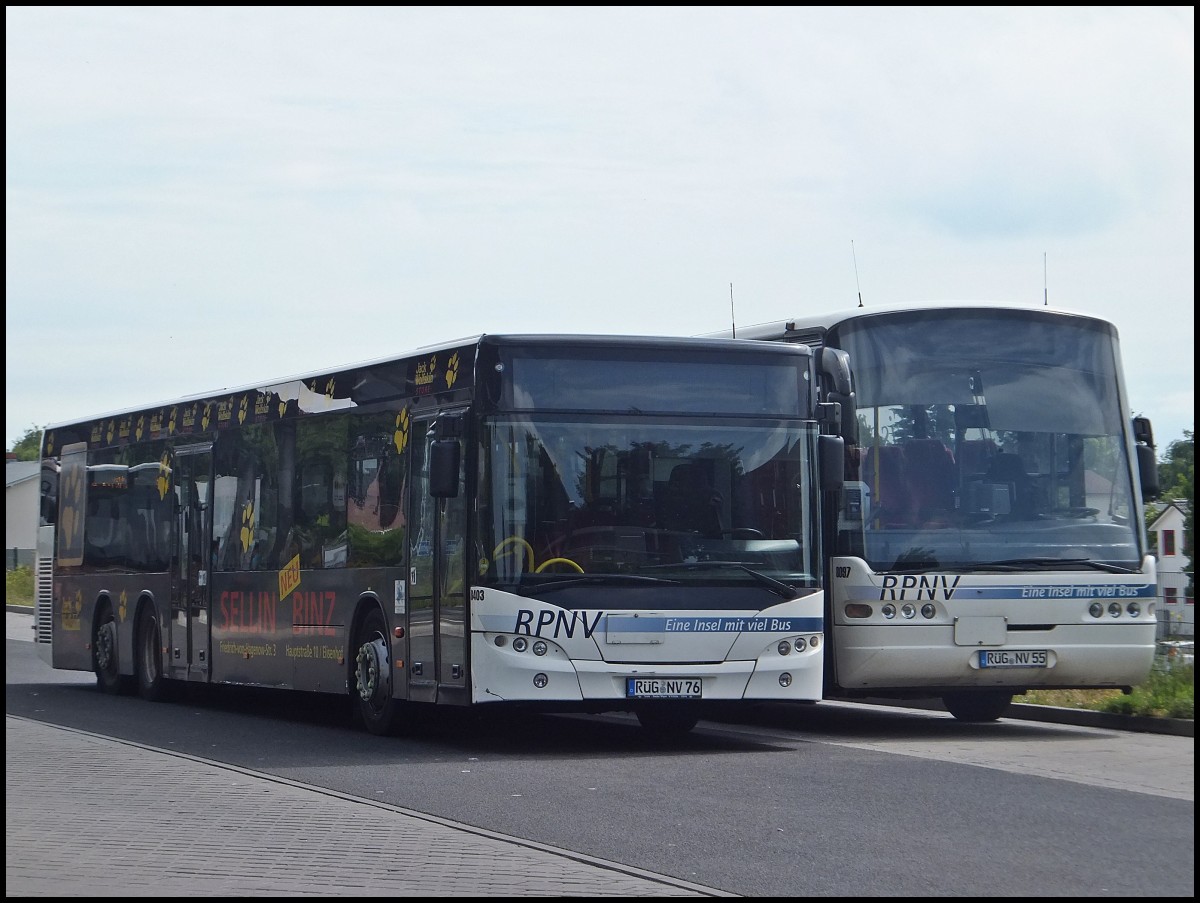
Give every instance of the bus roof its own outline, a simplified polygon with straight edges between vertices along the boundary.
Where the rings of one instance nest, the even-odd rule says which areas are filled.
[[[781,334],[815,332],[821,335],[827,330],[845,321],[873,316],[924,311],[969,310],[1025,311],[1036,316],[1078,317],[1111,324],[1107,318],[1096,314],[1059,307],[1011,302],[980,300],[929,300],[924,301],[829,309],[818,313],[802,313],[782,319],[736,328],[737,339],[778,339]],[[707,337],[733,337],[735,332],[732,328],[703,334]]]
[[[206,391],[54,423],[43,428],[43,439],[57,431],[68,431],[89,424],[112,423],[115,429],[135,416],[145,415],[153,420],[154,412],[259,395],[270,395],[281,398],[294,398],[302,385],[309,388],[308,395],[319,397],[323,391],[332,401],[336,383],[338,397],[350,397],[343,383],[355,381],[366,371],[382,371],[421,360],[485,345],[504,346],[547,347],[678,348],[738,351],[746,349],[746,343],[714,336],[705,337],[593,334],[531,333],[484,333],[408,350],[394,356],[365,361],[227,388],[217,388]],[[809,350],[802,344],[788,347],[780,342],[755,342],[755,353],[778,354],[805,354]],[[398,374],[389,384],[394,387],[404,381]],[[346,406],[334,403],[326,410]]]

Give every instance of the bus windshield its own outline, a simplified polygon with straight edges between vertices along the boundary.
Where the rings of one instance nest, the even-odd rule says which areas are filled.
[[[1138,568],[1143,554],[1129,457],[1116,336],[1106,324],[1084,318],[1030,316],[1030,311],[977,310],[950,318],[933,309],[845,322],[831,329],[827,342],[850,352],[857,396],[860,447],[854,487],[861,497],[863,557],[876,570],[988,569],[1017,561],[1026,566]]]
[[[820,547],[814,509],[803,501],[813,493],[807,479],[816,441],[815,426],[780,421],[696,422],[642,416],[578,415],[504,415],[488,420],[481,438],[479,510],[483,585],[525,591],[573,580],[701,585],[756,585],[794,596],[793,589],[818,587]]]

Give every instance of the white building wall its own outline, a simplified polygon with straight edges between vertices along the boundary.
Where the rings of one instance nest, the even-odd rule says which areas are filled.
[[[9,462],[6,466],[6,539],[5,545],[6,567],[13,567],[14,548],[18,550],[19,564],[32,565],[32,557],[36,544],[40,482],[37,478],[38,462]]]
[[[1164,635],[1177,637],[1194,637],[1194,601],[1187,598],[1188,575],[1182,571],[1190,560],[1183,554],[1184,536],[1184,511],[1172,504],[1167,507],[1152,524],[1151,531],[1154,535],[1157,550],[1160,621],[1165,621]],[[1163,534],[1167,531],[1173,531],[1175,540],[1174,554],[1163,554]],[[1174,601],[1168,603],[1167,588],[1175,588]]]

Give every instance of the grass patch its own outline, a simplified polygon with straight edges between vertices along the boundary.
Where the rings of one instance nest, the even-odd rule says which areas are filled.
[[[1123,714],[1188,719],[1194,719],[1194,665],[1171,665],[1160,655],[1149,678],[1127,695],[1116,689],[1086,690],[1034,690],[1013,699],[1018,703],[1045,705]]]
[[[32,569],[28,567],[19,567],[14,569],[6,570],[6,603],[11,604],[33,606],[34,602],[34,581]]]

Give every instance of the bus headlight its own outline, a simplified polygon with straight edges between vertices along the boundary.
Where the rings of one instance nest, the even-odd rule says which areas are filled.
[[[518,652],[524,652],[528,647],[528,640],[523,637],[516,637],[512,642],[512,648]]]
[[[533,683],[536,688],[541,689],[546,687],[548,683],[548,676],[544,673],[539,672],[533,676]]]
[[[807,643],[803,637],[799,637],[795,639],[794,644],[795,651],[798,653],[804,652],[807,647]]]
[[[1114,619],[1120,616],[1122,611],[1120,603],[1116,602],[1111,602],[1108,607],[1108,612]]]
[[[778,681],[781,687],[788,687],[792,682],[792,676],[788,672],[784,672],[779,675]]]
[[[1136,618],[1140,615],[1141,611],[1140,602],[1132,601],[1127,604],[1126,609],[1129,615]]]
[[[915,616],[916,611],[915,606],[910,603],[906,603],[901,607],[901,612],[904,618],[911,619]]]
[[[921,612],[922,616],[927,619],[933,619],[936,614],[936,607],[931,603],[927,603],[921,607]]]
[[[892,619],[896,616],[896,609],[894,605],[889,602],[882,607],[881,611],[885,618]]]
[[[534,643],[532,648],[535,655],[542,656],[546,654],[548,647],[545,641],[539,640]]]
[[[792,648],[790,643],[786,640],[781,640],[777,646],[777,651],[780,656],[785,656],[791,653]]]
[[[1089,614],[1095,618],[1101,618],[1104,612],[1104,608],[1102,603],[1098,601],[1093,601],[1089,606]]]

